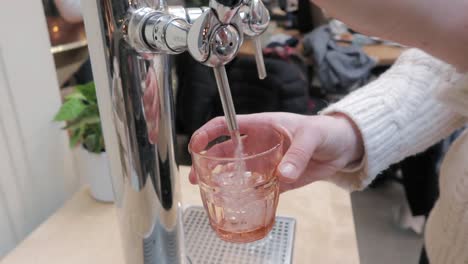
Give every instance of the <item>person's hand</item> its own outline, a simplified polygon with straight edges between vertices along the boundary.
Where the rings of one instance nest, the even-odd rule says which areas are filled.
[[[338,171],[343,169],[349,164],[362,158],[364,150],[362,140],[359,132],[352,122],[346,117],[342,115],[326,116],[308,116],[286,113],[261,113],[263,114],[244,115],[238,116],[238,123],[247,126],[254,126],[260,124],[272,124],[282,131],[285,139],[286,152],[278,168],[281,192],[301,187],[315,181],[324,180],[333,175]],[[195,133],[205,130],[209,130],[220,125],[225,125],[224,117],[212,119]],[[197,184],[197,177],[192,167],[189,177],[191,183]]]
[[[355,30],[371,36],[376,36],[401,43],[405,45],[419,48],[456,66],[461,70],[468,70],[468,63],[466,59],[468,52],[466,48],[468,43],[468,17],[466,13],[468,6],[468,1],[445,0],[328,0],[310,0],[314,3],[323,8],[328,15],[341,20]]]

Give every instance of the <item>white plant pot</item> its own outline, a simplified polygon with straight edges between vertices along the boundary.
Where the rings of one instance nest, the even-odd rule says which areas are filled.
[[[81,179],[90,187],[90,192],[92,197],[97,200],[103,202],[114,202],[114,197],[112,187],[110,171],[106,152],[99,154],[89,152],[81,146],[77,148],[76,154],[76,160]]]

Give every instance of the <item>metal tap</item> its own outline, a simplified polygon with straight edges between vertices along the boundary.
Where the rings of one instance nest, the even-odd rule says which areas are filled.
[[[248,0],[247,4],[243,8],[243,9],[240,13],[243,25],[243,30],[244,34],[254,38],[255,52],[255,56],[258,74],[260,79],[265,79],[267,75],[265,67],[263,55],[261,42],[259,36],[267,29],[270,19],[268,10],[265,6],[261,0]]]
[[[247,0],[243,2],[239,0],[211,0],[208,8],[185,9],[181,7],[173,7],[166,12],[148,9],[137,10],[131,14],[127,25],[129,43],[143,51],[161,52],[171,54],[176,54],[187,50],[194,59],[203,64],[213,68],[215,77],[229,129],[233,131],[238,129],[235,119],[236,114],[233,105],[227,74],[224,66],[235,58],[244,40],[244,34],[254,38],[255,55],[259,79],[265,79],[266,71],[262,51],[261,43],[258,36],[266,30],[270,19],[268,11],[260,0]]]
[[[112,173],[115,202],[118,211],[126,263],[139,264],[176,264],[189,262],[185,256],[182,223],[182,207],[180,201],[178,178],[178,168],[175,157],[175,133],[171,62],[171,55],[188,51],[195,60],[214,69],[221,97],[231,98],[229,84],[224,66],[236,56],[245,36],[258,37],[266,28],[269,21],[268,12],[260,0],[211,0],[209,7],[187,8],[180,6],[168,6],[164,0],[101,0],[96,1],[81,1],[85,22],[104,135]],[[260,44],[256,42],[256,59],[260,78],[266,76]],[[222,102],[232,105],[232,101]],[[223,104],[226,110],[231,108]],[[235,116],[234,112],[226,114]],[[236,129],[232,123],[230,128]]]
[[[139,51],[169,54],[176,54],[187,51],[191,54],[193,58],[201,63],[214,68],[223,66],[231,61],[237,54],[244,38],[244,34],[255,39],[255,51],[259,72],[259,76],[262,80],[266,75],[260,41],[257,41],[259,36],[266,30],[270,20],[269,12],[261,0],[215,0],[211,0],[209,7],[193,8],[186,9],[180,6],[169,7],[166,11],[156,10],[149,8],[143,8],[130,13],[126,25],[128,42]]]
[[[236,114],[230,91],[229,83],[226,71],[224,65],[231,61],[236,55],[243,41],[243,35],[239,27],[240,16],[236,16],[239,10],[241,2],[240,0],[211,0],[209,9],[204,12],[200,18],[195,21],[189,32],[188,50],[194,59],[208,66],[213,67],[214,73],[224,112],[227,117],[227,124],[230,131],[235,131],[239,129],[235,118]]]

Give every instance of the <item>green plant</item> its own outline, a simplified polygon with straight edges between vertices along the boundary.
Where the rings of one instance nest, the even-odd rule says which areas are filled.
[[[75,147],[79,142],[89,151],[95,153],[100,153],[106,150],[105,148],[100,119],[94,82],[91,82],[84,85],[80,85],[76,86],[74,92],[66,96],[63,104],[54,118],[54,121],[67,121],[67,126],[63,128],[69,130],[71,136],[70,141],[70,147]]]

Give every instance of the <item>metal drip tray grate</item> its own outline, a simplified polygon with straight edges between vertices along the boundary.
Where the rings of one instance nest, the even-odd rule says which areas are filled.
[[[293,247],[295,228],[295,219],[286,217],[276,217],[276,223],[267,238],[253,243],[242,244],[228,243],[218,238],[210,226],[208,218],[205,213],[203,207],[189,207],[185,210],[184,217],[185,238],[188,256],[193,264],[288,264],[292,263]]]

